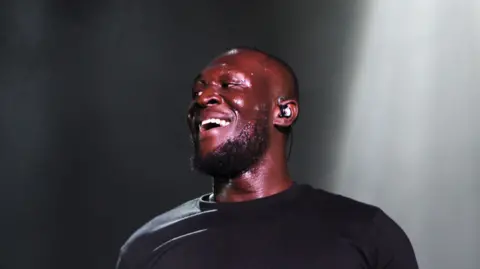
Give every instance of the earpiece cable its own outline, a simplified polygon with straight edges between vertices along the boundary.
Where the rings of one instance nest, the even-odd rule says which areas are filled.
[[[293,139],[293,129],[290,125],[289,129],[290,127],[289,143],[289,147],[287,157],[287,162],[290,158],[291,152],[292,151]]]

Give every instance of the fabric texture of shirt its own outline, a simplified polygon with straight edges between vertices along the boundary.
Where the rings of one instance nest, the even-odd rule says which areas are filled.
[[[156,269],[165,268],[188,269],[214,269],[218,268],[245,269],[291,268],[354,269],[419,269],[411,243],[402,229],[379,208],[305,185],[295,184],[291,187],[280,193],[267,197],[244,202],[221,203],[209,202],[209,193],[187,202],[155,218],[136,231],[121,248],[116,269]]]

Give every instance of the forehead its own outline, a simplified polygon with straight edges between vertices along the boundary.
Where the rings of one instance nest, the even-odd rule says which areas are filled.
[[[254,76],[265,76],[265,70],[264,65],[265,58],[264,56],[249,52],[241,52],[237,53],[226,54],[221,56],[215,59],[211,62],[203,69],[201,73],[202,77],[218,76],[225,75],[233,75],[237,76],[240,75],[249,77]]]

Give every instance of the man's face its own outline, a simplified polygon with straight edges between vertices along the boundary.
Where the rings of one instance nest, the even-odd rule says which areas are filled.
[[[257,162],[260,157],[265,153],[268,143],[270,119],[271,101],[268,82],[262,64],[263,56],[248,52],[238,52],[240,53],[226,55],[218,58],[205,68],[195,80],[192,92],[193,101],[188,114],[188,122],[195,151],[192,160],[193,167],[200,171],[213,176],[231,178],[247,170]]]

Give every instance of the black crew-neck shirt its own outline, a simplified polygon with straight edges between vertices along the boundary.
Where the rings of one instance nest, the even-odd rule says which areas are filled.
[[[210,193],[187,202],[155,218],[136,231],[121,248],[117,269],[154,269],[167,268],[190,269],[217,268],[248,269],[286,268],[359,269],[417,269],[418,267],[412,246],[408,238],[401,228],[379,208],[305,185],[293,184],[289,189],[274,195],[245,202],[217,203],[209,200]]]

